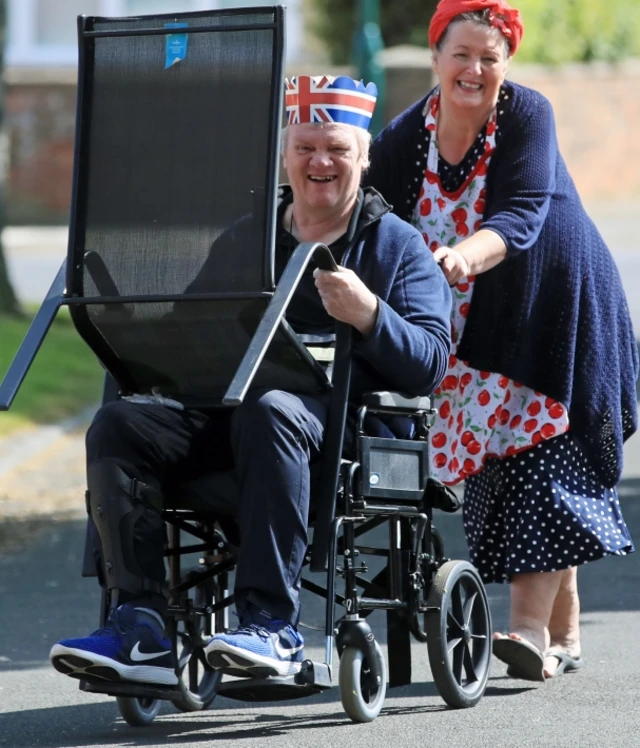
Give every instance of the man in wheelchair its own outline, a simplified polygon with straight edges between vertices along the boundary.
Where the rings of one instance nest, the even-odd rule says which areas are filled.
[[[233,507],[241,537],[235,580],[235,598],[239,624],[236,630],[214,635],[205,649],[211,666],[221,668],[225,662],[250,674],[289,675],[301,669],[304,640],[298,631],[300,579],[306,551],[312,475],[321,463],[329,397],[257,388],[237,408],[200,411],[185,409],[178,403],[150,404],[124,399],[102,406],[87,433],[87,507],[99,534],[103,557],[103,584],[109,590],[110,614],[104,627],[85,638],[65,639],[54,645],[49,656],[57,671],[76,676],[90,667],[104,679],[171,685],[178,683],[171,645],[163,630],[167,606],[165,595],[163,498],[187,476],[233,470],[239,486],[239,503]],[[283,134],[283,162],[291,187],[284,187],[277,217],[276,268],[278,278],[299,241],[321,242],[328,245],[340,266],[334,271],[307,268],[288,309],[287,319],[297,333],[332,334],[336,320],[354,327],[353,366],[349,401],[356,404],[364,392],[389,389],[417,395],[431,394],[445,374],[449,351],[450,290],[418,231],[396,217],[376,190],[360,188],[362,173],[367,167],[370,138],[368,127],[375,102],[376,89],[345,77],[335,79],[301,76],[286,83],[288,125]],[[216,272],[207,262],[190,290],[206,288],[207,276]],[[395,436],[403,436],[402,425],[393,424]],[[232,240],[243,241],[241,226]]]

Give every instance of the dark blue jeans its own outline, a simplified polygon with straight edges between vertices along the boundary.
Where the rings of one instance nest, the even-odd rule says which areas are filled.
[[[274,390],[257,390],[250,393],[243,404],[232,411],[180,411],[160,406],[117,401],[100,408],[87,434],[87,465],[100,461],[114,461],[128,474],[167,494],[175,490],[180,482],[218,471],[234,470],[239,487],[239,502],[235,509],[241,540],[235,583],[236,604],[240,621],[244,620],[251,605],[296,625],[299,617],[299,594],[302,565],[307,545],[312,468],[320,463],[328,400]],[[163,564],[163,550],[155,539],[151,543],[142,526],[136,530],[134,538],[123,538],[122,542],[132,543],[141,569],[149,569],[150,579]],[[102,495],[108,487],[100,486]]]

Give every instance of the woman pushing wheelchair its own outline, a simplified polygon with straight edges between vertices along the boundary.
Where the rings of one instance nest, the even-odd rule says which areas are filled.
[[[507,70],[525,32],[519,12],[502,0],[441,0],[430,24],[429,38],[439,85],[394,120],[373,143],[368,181],[394,206],[394,212],[418,228],[453,289],[452,351],[446,376],[433,398],[440,415],[430,435],[435,473],[450,486],[465,480],[464,526],[471,555],[485,582],[510,582],[511,612],[508,634],[494,634],[493,651],[514,677],[539,681],[582,667],[577,566],[610,555],[625,555],[634,549],[614,489],[622,472],[622,444],[636,429],[637,346],[619,276],[609,251],[582,206],[558,148],[551,105],[540,93],[506,80]]]

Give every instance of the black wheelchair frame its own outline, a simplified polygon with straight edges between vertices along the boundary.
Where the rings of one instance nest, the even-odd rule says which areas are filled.
[[[209,708],[217,695],[248,701],[288,700],[308,696],[332,687],[333,645],[339,654],[339,689],[345,713],[355,722],[369,722],[378,715],[386,699],[387,669],[383,654],[366,619],[373,610],[386,610],[390,688],[411,683],[411,636],[426,644],[434,683],[445,702],[454,709],[474,706],[482,698],[487,684],[491,651],[491,619],[485,590],[477,572],[468,562],[447,560],[441,539],[432,521],[434,507],[451,511],[450,498],[441,485],[428,479],[428,423],[434,414],[428,398],[406,398],[394,393],[371,393],[358,413],[356,460],[341,462],[337,496],[339,512],[331,521],[326,588],[303,576],[302,588],[326,599],[324,662],[305,661],[298,675],[283,677],[251,677],[221,661],[217,670],[207,661],[203,650],[212,634],[228,629],[228,611],[235,601],[228,588],[238,549],[233,519],[189,508],[189,483],[182,499],[178,495],[163,513],[168,529],[167,557],[169,569],[167,631],[173,644],[179,682],[176,688],[81,679],[81,690],[116,696],[122,717],[134,727],[152,723],[163,700],[169,700],[184,713]],[[366,413],[411,417],[415,423],[414,441],[367,436],[364,427]],[[358,539],[386,523],[389,541],[387,549],[364,544]],[[415,469],[401,469],[402,485],[380,486],[387,473],[398,474],[398,459],[405,465],[408,455]],[[373,579],[367,579],[366,556],[383,558],[387,563]],[[199,569],[183,572],[180,558],[191,553],[200,553]],[[106,619],[110,601],[105,591],[100,622]],[[305,557],[305,566],[311,565],[316,534]],[[213,475],[206,484],[195,489],[199,496],[216,482]],[[336,577],[344,579],[344,594],[336,593]],[[184,532],[200,542],[182,544]],[[336,619],[336,605],[344,608],[345,613]],[[224,674],[240,677],[225,681]]]

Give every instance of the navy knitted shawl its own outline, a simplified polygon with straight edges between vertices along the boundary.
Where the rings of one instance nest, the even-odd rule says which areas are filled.
[[[477,277],[468,317],[457,355],[475,369],[501,373],[565,404],[569,411],[570,427],[602,483],[613,487],[620,479],[622,468],[622,443],[637,429],[636,384],[638,373],[638,351],[619,274],[609,250],[582,205],[576,189],[558,149],[553,113],[549,101],[536,91],[509,82],[504,84],[508,99],[500,104],[498,139],[487,176],[487,203],[482,226],[499,234],[507,245],[507,258],[496,267]],[[423,107],[426,97],[395,118],[372,144],[371,167],[365,181],[379,190],[402,219],[410,220],[422,182],[426,161]]]

